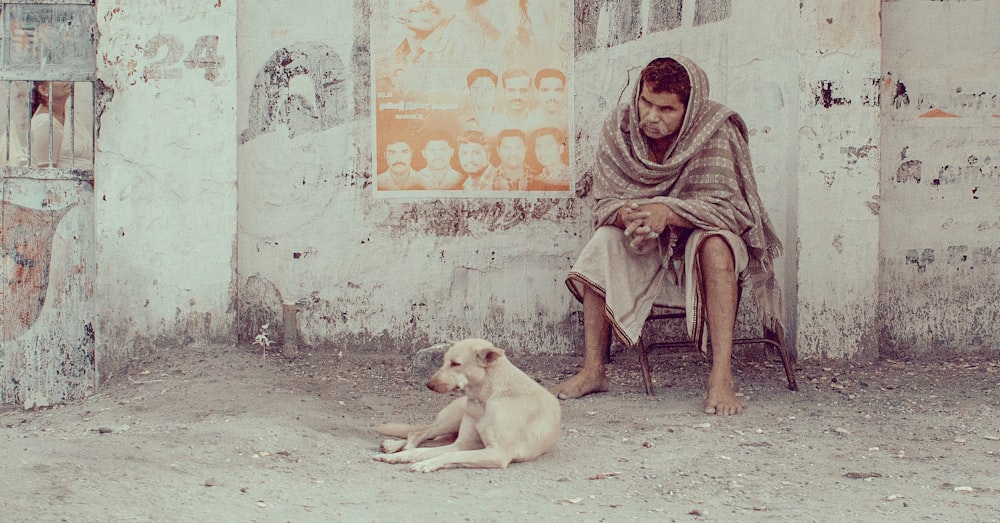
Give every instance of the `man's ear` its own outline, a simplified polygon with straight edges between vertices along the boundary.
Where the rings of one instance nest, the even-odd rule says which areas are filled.
[[[477,351],[477,358],[481,365],[485,367],[488,367],[494,364],[499,358],[504,356],[504,352],[500,349],[492,346],[482,348]]]

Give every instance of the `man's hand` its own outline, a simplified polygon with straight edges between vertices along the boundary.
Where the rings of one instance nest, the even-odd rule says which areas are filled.
[[[677,215],[667,206],[660,203],[650,203],[641,206],[631,201],[619,209],[615,224],[624,229],[626,237],[632,238],[630,244],[632,248],[639,249],[648,241],[657,239],[667,227],[670,219]]]

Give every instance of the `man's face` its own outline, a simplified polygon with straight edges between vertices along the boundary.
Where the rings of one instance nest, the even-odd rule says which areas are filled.
[[[508,78],[504,83],[504,89],[505,95],[509,109],[516,112],[522,111],[527,108],[528,97],[530,85],[530,79],[527,75]]]
[[[557,142],[555,137],[550,134],[545,134],[537,137],[535,141],[535,155],[539,163],[546,167],[553,166],[561,162],[561,157],[563,150],[563,145]]]
[[[492,107],[494,102],[496,87],[490,78],[486,77],[480,77],[474,80],[470,88],[471,95],[475,108],[484,109]]]
[[[388,145],[386,149],[386,160],[390,171],[395,174],[400,175],[409,171],[411,165],[412,155],[412,151],[409,145],[404,142],[395,142]]]
[[[461,143],[458,149],[460,166],[464,173],[469,174],[474,174],[478,173],[486,167],[488,159],[486,150],[481,144],[475,143]]]
[[[503,138],[498,146],[498,154],[502,163],[506,167],[515,168],[523,166],[527,152],[525,142],[520,138],[516,136],[507,136]]]
[[[559,78],[545,77],[540,80],[538,86],[538,96],[539,104],[543,111],[549,114],[558,114],[562,109],[564,101],[564,95],[565,85]]]
[[[419,32],[431,32],[442,22],[446,15],[435,0],[400,0],[401,12],[400,16],[403,23],[408,29]]]
[[[652,139],[662,139],[676,134],[680,129],[683,122],[686,108],[676,93],[655,93],[651,91],[648,85],[644,83],[638,102],[639,125],[643,134]]]
[[[438,171],[448,168],[451,159],[454,152],[452,147],[444,140],[431,140],[425,146],[423,150],[423,155],[430,169]]]

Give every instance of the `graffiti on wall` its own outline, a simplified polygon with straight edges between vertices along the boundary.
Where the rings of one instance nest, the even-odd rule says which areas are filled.
[[[576,9],[575,39],[577,52],[584,54],[595,51],[602,47],[613,47],[640,39],[645,32],[652,33],[676,29],[682,26],[685,0],[599,0],[579,3]],[[690,24],[695,27],[727,20],[731,17],[732,7],[732,0],[686,0],[694,5],[692,18]],[[639,15],[644,12],[649,13],[645,20]],[[606,32],[598,31],[603,27],[607,27]]]
[[[375,144],[374,149],[375,192],[379,196],[459,197],[551,193],[569,197],[570,119],[569,102],[571,65],[572,5],[568,0],[541,2],[485,0],[381,0],[372,4],[371,54],[374,83]]]

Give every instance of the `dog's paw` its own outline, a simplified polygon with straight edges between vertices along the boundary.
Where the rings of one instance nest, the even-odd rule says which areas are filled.
[[[406,440],[387,439],[382,442],[380,446],[381,453],[390,454],[395,453],[401,451],[405,446],[407,442]]]
[[[379,461],[392,464],[404,463],[408,463],[411,461],[407,457],[401,454],[383,453],[381,454],[377,454],[372,458],[376,461]]]
[[[433,472],[440,469],[440,466],[433,461],[435,460],[427,460],[414,463],[409,467],[409,472],[423,472],[421,473]]]

